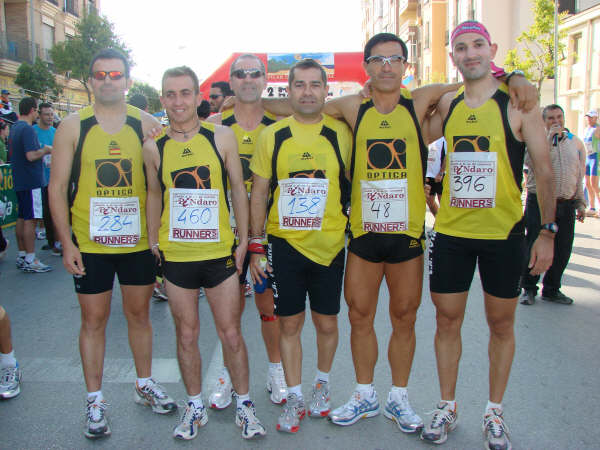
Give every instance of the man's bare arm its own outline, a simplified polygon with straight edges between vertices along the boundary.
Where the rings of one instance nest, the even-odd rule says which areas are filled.
[[[68,192],[74,154],[79,136],[80,123],[78,114],[72,114],[62,121],[56,132],[54,140],[52,164],[52,176],[48,188],[51,213],[58,239],[63,247],[63,263],[69,273],[77,275],[85,275],[85,270],[82,261],[80,252],[71,239],[70,232],[70,215],[68,203]]]
[[[159,258],[158,247],[158,234],[160,226],[162,203],[160,183],[158,179],[158,168],[160,163],[160,159],[157,146],[154,140],[149,139],[144,142],[143,151],[144,168],[146,175],[147,188],[146,207],[146,221],[148,236],[148,241],[151,249],[157,258]]]
[[[263,236],[267,210],[267,205],[270,180],[262,177],[254,173],[253,178],[250,202],[250,232],[251,236]],[[254,282],[259,281],[261,277],[267,277],[260,267],[259,260],[261,255],[255,254],[251,254],[250,269],[251,276]]]
[[[218,113],[210,116],[204,121],[212,123],[219,125],[223,124],[222,123],[222,113]]]
[[[26,159],[30,162],[32,162],[40,159],[44,156],[52,151],[52,147],[51,146],[43,145],[45,146],[40,149],[32,151],[28,151],[25,153]]]
[[[437,105],[433,113],[427,115],[421,126],[421,129],[424,140],[427,145],[442,137],[443,131],[443,123],[449,111],[450,105],[456,93],[455,91],[451,91],[444,94],[437,104]]]

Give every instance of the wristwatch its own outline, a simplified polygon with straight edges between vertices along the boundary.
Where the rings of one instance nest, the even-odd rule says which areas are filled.
[[[541,227],[542,230],[547,230],[554,234],[556,234],[557,233],[559,228],[557,224],[554,222],[550,222],[552,223],[543,224]]]
[[[505,83],[508,85],[511,78],[512,77],[515,75],[519,75],[525,77],[525,73],[521,70],[513,70],[512,72],[508,74],[505,80]]]

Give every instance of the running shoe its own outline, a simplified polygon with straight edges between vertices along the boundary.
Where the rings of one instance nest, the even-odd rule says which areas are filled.
[[[9,240],[5,238],[5,248],[0,253],[0,260],[4,259],[4,258],[6,255],[10,242]]]
[[[233,388],[231,380],[228,374],[225,373],[225,368],[223,368],[222,374],[218,378],[213,385],[214,385],[213,391],[209,396],[209,403],[211,408],[220,410],[227,408],[231,404],[233,392]]]
[[[270,400],[275,404],[282,404],[286,401],[287,393],[287,387],[284,374],[283,368],[280,364],[276,369],[268,371],[268,376],[266,385],[266,389],[270,395]]]
[[[204,288],[200,287],[199,290],[199,297],[204,297],[205,295],[205,293]]]
[[[7,399],[15,397],[20,394],[21,389],[20,388],[22,373],[17,362],[16,366],[0,369],[0,398]]]
[[[254,291],[251,285],[246,281],[244,284],[244,293],[245,297],[249,297],[253,295],[254,293]]]
[[[23,269],[23,268],[25,264],[25,257],[17,256],[16,261],[16,267],[19,269]]]
[[[87,400],[86,413],[86,428],[84,433],[87,438],[94,439],[109,436],[111,433],[110,427],[105,412],[108,404],[104,399],[98,402],[96,401],[96,397],[92,397]]]
[[[546,301],[563,304],[568,305],[572,304],[573,303],[573,299],[569,297],[564,294],[559,290],[555,291],[557,292],[547,294],[543,292],[541,298]]]
[[[380,407],[377,394],[375,390],[373,390],[371,395],[364,395],[366,394],[355,390],[349,401],[345,404],[330,412],[328,417],[332,423],[343,426],[348,426],[353,424],[362,418],[368,418],[376,416],[380,413]]]
[[[600,217],[598,216],[598,212],[596,209],[592,208],[591,208],[587,210],[585,214],[588,217]]]
[[[457,421],[457,413],[455,410],[451,410],[449,404],[445,402],[440,402],[432,413],[432,419],[429,424],[425,425],[421,433],[421,439],[427,441],[437,444],[443,444],[447,439],[447,435],[449,431],[453,431],[456,427]]]
[[[533,305],[535,302],[536,293],[535,290],[523,289],[523,291],[520,297],[520,303],[524,305]]]
[[[177,439],[190,440],[195,438],[198,432],[198,428],[203,427],[208,421],[208,417],[206,409],[203,404],[201,407],[197,407],[190,401],[187,405],[185,410],[180,419],[180,423],[175,428],[173,432],[173,437]]]
[[[151,406],[153,412],[160,414],[168,414],[176,411],[177,406],[171,397],[168,396],[163,387],[155,383],[154,379],[150,379],[146,385],[140,388],[137,382],[135,384],[135,397],[134,399],[136,403],[144,405]]]
[[[159,300],[166,301],[168,300],[168,298],[164,284],[157,281],[155,281],[155,283],[153,291],[153,297]]]
[[[487,411],[484,417],[482,430],[483,429],[485,448],[491,450],[511,450],[512,446],[509,437],[509,431],[507,426],[504,421],[502,411],[493,407],[492,409]]]
[[[62,249],[59,245],[55,245],[52,249],[51,251],[51,255],[54,256],[61,257],[62,255]]]
[[[295,433],[299,430],[300,422],[306,415],[306,410],[304,400],[298,398],[296,394],[288,394],[286,402],[283,407],[282,413],[279,417],[276,427],[277,430],[282,432]]]
[[[419,431],[423,428],[423,421],[414,411],[409,402],[407,394],[402,394],[399,399],[390,392],[384,409],[384,416],[396,422],[401,431],[408,433],[415,433]]]
[[[36,236],[37,240],[45,240],[46,238],[46,231],[44,230],[39,230],[36,232]]]
[[[330,404],[330,398],[328,382],[319,380],[312,386],[312,392],[311,399],[309,403],[308,412],[309,416],[316,417],[327,417],[331,409]]]
[[[255,407],[252,401],[248,400],[243,402],[242,406],[237,408],[235,421],[236,425],[242,429],[242,437],[245,439],[250,439],[259,436],[265,436],[267,432],[256,416],[256,412]]]
[[[33,262],[29,263],[26,260],[21,268],[21,270],[26,273],[43,273],[51,271],[52,267],[43,263],[39,259],[35,259]]]

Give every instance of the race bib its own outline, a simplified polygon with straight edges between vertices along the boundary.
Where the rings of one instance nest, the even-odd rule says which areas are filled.
[[[320,178],[291,178],[287,179],[279,180],[279,199],[278,203],[279,219],[279,225],[280,229],[300,230],[321,230],[324,215],[328,192],[329,180]]]
[[[363,230],[369,232],[393,232],[406,231],[408,228],[408,222],[407,179],[400,180],[383,180],[377,181],[361,180],[362,218],[363,226]]]
[[[453,152],[450,156],[450,206],[461,208],[493,208],[495,204],[497,169],[497,153],[493,152]]]
[[[169,192],[170,198],[170,214],[169,241],[182,242],[220,242],[219,223],[219,189],[192,189],[170,188]]]
[[[94,197],[90,199],[90,240],[99,244],[111,247],[133,247],[140,241],[140,209],[138,197],[112,198],[102,198]]]
[[[42,157],[42,159],[43,163],[46,168],[50,168],[51,164],[51,158],[52,158],[51,154],[47,154]]]

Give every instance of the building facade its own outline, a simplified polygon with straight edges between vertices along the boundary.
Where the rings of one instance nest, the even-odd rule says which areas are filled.
[[[18,98],[22,96],[20,87],[14,84],[18,68],[22,62],[33,63],[37,57],[48,63],[49,67],[53,68],[50,54],[50,50],[55,43],[70,39],[75,35],[77,24],[82,16],[92,8],[99,8],[100,0],[0,0],[0,89],[8,89],[13,97]],[[63,92],[59,100],[55,105],[59,110],[70,111],[88,103],[87,94],[78,81],[68,79],[61,75],[56,75],[57,81],[63,88]]]

